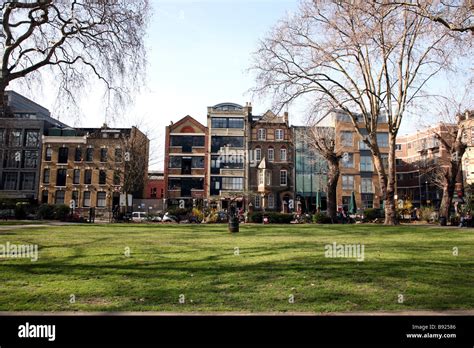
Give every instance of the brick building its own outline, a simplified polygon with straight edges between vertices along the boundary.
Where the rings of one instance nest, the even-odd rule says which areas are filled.
[[[277,116],[270,110],[261,116],[257,116],[253,115],[249,116],[248,139],[249,156],[250,158],[248,172],[248,188],[253,194],[253,206],[255,210],[270,210],[282,212],[289,212],[289,202],[294,199],[294,162],[293,139],[292,130],[288,122],[288,112],[281,116]]]
[[[208,193],[208,157],[207,153],[208,143],[208,129],[203,125],[192,117],[188,115],[177,122],[166,127],[165,144],[164,174],[165,196],[167,200],[167,206],[176,207],[181,200],[189,207],[198,204],[202,204]]]
[[[147,178],[149,139],[137,128],[110,128],[105,125],[101,128],[53,128],[48,130],[48,135],[43,136],[43,149],[41,169],[40,199],[42,203],[70,205],[71,200],[75,202],[76,212],[87,215],[89,208],[96,208],[97,216],[103,215],[108,217],[120,207],[126,207],[131,206],[130,198],[143,198]]]

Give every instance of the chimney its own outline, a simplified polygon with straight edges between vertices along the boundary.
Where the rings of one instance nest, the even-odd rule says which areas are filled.
[[[252,115],[252,103],[250,102],[246,102],[247,115],[250,116]]]
[[[288,112],[285,111],[284,114],[284,120],[287,125],[288,125]]]

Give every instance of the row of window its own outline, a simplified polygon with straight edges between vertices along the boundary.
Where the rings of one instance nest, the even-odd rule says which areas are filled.
[[[267,139],[267,129],[263,128],[259,128],[257,131],[257,139],[260,141],[266,141]],[[278,129],[274,130],[274,139],[278,141],[280,141],[284,140],[284,130],[282,129]]]
[[[272,162],[276,160],[275,157],[275,149],[271,147],[267,149],[267,161]],[[283,148],[280,149],[279,154],[279,162],[283,162],[287,161],[287,149],[283,147]],[[258,147],[254,149],[254,151],[255,161],[259,162],[262,158],[262,148]],[[252,156],[252,151],[251,154]]]
[[[373,187],[372,178],[361,178],[360,192],[363,193],[373,193],[374,191]],[[343,175],[341,176],[342,184],[342,189],[345,190],[354,190],[354,182],[355,177],[352,175]]]
[[[5,151],[3,154],[3,168],[21,168],[34,169],[38,167],[38,160],[39,150],[24,150],[22,151],[18,150],[16,151]],[[2,154],[0,151],[0,157]]]
[[[2,190],[18,190],[31,191],[35,189],[35,173],[4,172],[2,180]]]
[[[341,142],[342,146],[352,147],[354,144],[354,132],[350,131],[343,131],[339,134],[341,134]],[[377,143],[379,147],[388,147],[389,145],[389,138],[388,133],[384,133],[380,132],[382,133],[377,133],[376,138],[377,136]],[[360,142],[359,140],[359,149],[365,150],[369,149],[367,145],[361,140]],[[362,129],[361,128],[362,133],[364,133]]]
[[[373,162],[373,158],[370,154],[370,156],[361,155],[360,158],[359,170],[362,172],[370,172],[374,171]],[[354,154],[352,153],[344,153],[340,161],[343,168],[353,168],[355,167],[354,160]],[[388,167],[388,155],[386,154],[381,155],[383,164],[387,169]]]
[[[80,147],[76,147],[74,151],[74,161],[79,162],[83,161],[85,155],[85,162],[94,162],[94,148],[88,148],[84,149]],[[62,164],[67,164],[69,159],[69,147],[62,147],[58,149],[58,156],[57,163]],[[116,148],[114,152],[114,160],[118,163],[123,161],[123,152],[121,148]],[[108,162],[108,148],[101,148],[99,156],[100,162]],[[52,161],[53,153],[53,149],[49,147],[45,151],[45,161]],[[125,160],[128,160],[129,155],[126,153]]]
[[[269,194],[267,197],[267,205],[269,209],[271,209],[275,208],[275,197],[273,194]],[[260,195],[256,195],[254,199],[254,205],[256,209],[260,209],[261,207],[262,202],[262,198]]]
[[[231,118],[217,117],[213,117],[211,120],[211,127],[214,128],[224,128],[243,129],[244,127],[244,120],[241,118]]]
[[[271,175],[271,171],[267,170],[265,174],[261,169],[258,173],[258,184],[268,186],[272,185]],[[288,184],[288,171],[284,169],[281,169],[279,175],[279,182],[280,186],[287,186]]]
[[[56,176],[56,186],[66,186],[66,182],[68,175],[68,169],[57,169]],[[83,184],[92,184],[92,179],[93,169],[85,169],[83,176]],[[80,184],[81,173],[81,169],[72,169],[72,184]],[[98,170],[99,185],[105,185],[107,180],[107,170]],[[43,184],[50,184],[51,171],[48,167],[43,170]],[[121,184],[121,176],[119,171],[114,171],[113,184],[117,186]]]
[[[100,191],[102,192],[97,192],[96,199],[96,207],[106,207],[106,202],[107,196],[106,192]],[[57,190],[54,194],[54,204],[65,204],[65,203],[69,204],[69,202],[65,202],[65,191],[61,190]],[[82,191],[82,207],[91,207],[91,191]],[[72,191],[71,199],[74,200],[76,207],[79,207],[79,191]],[[43,190],[41,199],[42,203],[49,203],[49,190]]]
[[[26,130],[18,129],[0,129],[0,145],[6,145],[12,147],[19,147],[21,146],[38,148],[40,144],[40,131],[36,129],[24,129]]]

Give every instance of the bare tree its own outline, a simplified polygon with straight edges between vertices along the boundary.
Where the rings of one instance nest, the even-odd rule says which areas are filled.
[[[306,142],[310,148],[320,155],[326,160],[328,168],[327,173],[327,212],[332,221],[336,221],[337,207],[337,186],[340,174],[340,159],[347,160],[343,155],[339,148],[336,148],[338,142],[336,140],[335,128],[326,126],[318,125],[320,119],[313,121],[309,119],[308,124],[310,124],[309,130],[307,133],[307,137]]]
[[[447,29],[424,17],[419,16],[402,6],[384,6],[373,2],[333,1],[304,1],[296,14],[280,21],[270,34],[262,41],[254,55],[253,69],[257,72],[254,92],[263,94],[272,93],[275,103],[281,107],[304,95],[310,96],[316,103],[325,98],[349,115],[356,131],[372,153],[385,205],[385,224],[397,224],[394,198],[395,194],[395,153],[396,137],[406,110],[422,92],[430,79],[450,64],[457,55],[449,49],[450,39]],[[389,131],[388,170],[384,165],[376,135],[379,124],[385,116]],[[367,132],[360,132],[363,127]]]
[[[11,82],[25,80],[29,83],[33,79],[41,81],[40,72],[49,67],[54,72],[59,85],[58,97],[64,102],[77,103],[77,97],[91,81],[92,76],[105,83],[108,105],[123,105],[139,87],[146,67],[146,51],[144,45],[145,32],[150,12],[149,0],[3,0],[1,5],[0,46],[2,52],[0,66],[0,111],[4,106],[4,92]]]
[[[377,3],[387,6],[404,6],[409,11],[413,12],[417,15],[426,18],[442,25],[452,31],[461,32],[470,32],[474,35],[474,21],[473,17],[474,7],[472,0],[440,0],[436,1],[430,0],[394,1],[386,1],[376,0]]]

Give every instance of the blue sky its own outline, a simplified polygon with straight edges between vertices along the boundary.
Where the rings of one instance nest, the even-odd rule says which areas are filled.
[[[256,100],[247,92],[254,84],[253,76],[247,71],[251,61],[251,53],[256,50],[259,39],[263,38],[279,19],[297,10],[299,0],[151,0],[154,12],[149,28],[146,42],[149,52],[148,76],[141,93],[137,96],[135,104],[113,121],[108,120],[109,125],[127,127],[136,124],[150,135],[152,152],[151,169],[163,169],[164,126],[189,114],[201,122],[206,123],[207,106],[226,101],[242,104],[250,100],[253,104],[255,113],[262,113],[271,107],[270,100]],[[105,120],[103,101],[97,93],[89,93],[81,105],[82,116],[71,115],[69,119],[61,120],[76,126],[100,127]],[[44,90],[40,93],[34,93],[34,99],[54,112],[55,96]],[[289,109],[291,123],[296,124],[303,118],[302,109],[295,105]],[[412,123],[403,122],[410,125],[402,128],[401,134],[411,130]]]

